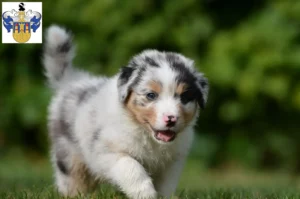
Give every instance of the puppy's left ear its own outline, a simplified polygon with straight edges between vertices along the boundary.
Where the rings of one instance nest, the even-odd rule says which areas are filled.
[[[119,98],[121,102],[125,102],[128,97],[129,94],[131,89],[130,87],[131,87],[135,74],[134,75],[135,69],[136,68],[130,67],[124,66],[126,67],[122,67],[120,73],[119,72],[118,83],[118,90]]]
[[[200,95],[199,95],[197,100],[199,105],[201,109],[203,109],[205,108],[208,96],[209,88],[208,80],[202,73],[198,73],[196,76],[196,84],[200,93]]]

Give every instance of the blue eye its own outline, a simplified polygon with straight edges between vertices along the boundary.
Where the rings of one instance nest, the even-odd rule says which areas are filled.
[[[155,93],[147,93],[146,97],[147,97],[148,100],[152,100],[151,101],[156,99],[158,95]]]

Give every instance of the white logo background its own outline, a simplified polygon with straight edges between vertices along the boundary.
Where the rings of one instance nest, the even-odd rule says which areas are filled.
[[[42,43],[42,22],[43,18],[42,9],[42,3],[40,2],[23,2],[25,6],[24,7],[26,12],[30,10],[39,12],[42,16],[42,18],[40,22],[41,23],[40,27],[36,30],[36,32],[31,31],[31,36],[29,40],[24,44],[29,43]],[[4,26],[2,17],[1,17],[2,31],[2,43],[15,43],[20,44],[13,39],[13,29],[8,33],[7,29]],[[22,2],[2,2],[2,11],[1,15],[2,16],[3,13],[7,11],[12,11],[13,9],[18,12],[19,10],[19,4]]]

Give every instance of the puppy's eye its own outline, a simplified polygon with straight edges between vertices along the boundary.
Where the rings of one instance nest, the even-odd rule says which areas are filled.
[[[189,90],[181,94],[180,98],[182,103],[184,104],[188,104],[187,103],[196,99],[195,93],[191,90]]]
[[[147,99],[151,101],[155,100],[158,96],[156,93],[147,93],[146,98],[147,96]]]

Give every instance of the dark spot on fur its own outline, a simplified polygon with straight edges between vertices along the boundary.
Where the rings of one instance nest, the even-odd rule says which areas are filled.
[[[137,65],[136,60],[131,60],[129,64],[133,69],[136,69],[138,67],[138,63]]]
[[[129,80],[132,74],[135,69],[131,67],[122,67],[119,79],[120,81],[119,86],[126,84]]]
[[[56,139],[60,137],[64,137],[68,139],[69,141],[73,141],[74,142],[75,140],[72,135],[71,132],[70,124],[66,121],[65,112],[66,98],[63,98],[65,99],[61,102],[60,103],[60,112],[58,116],[54,119],[49,121],[49,125],[50,133],[53,139]]]
[[[70,132],[70,127],[68,123],[62,119],[58,121],[58,125],[60,129],[62,134],[66,136],[64,137],[66,137],[71,140],[73,139]]]
[[[100,87],[95,86],[94,87],[90,87],[78,93],[78,104],[80,104],[88,100],[92,95],[96,94],[99,88]]]
[[[129,87],[129,88],[133,88],[139,84],[146,70],[146,67],[143,67],[139,68],[139,70],[137,76],[130,86]]]
[[[71,131],[70,126],[66,120],[66,113],[65,108],[67,101],[67,96],[65,96],[64,99],[61,104],[60,109],[60,116],[59,114],[60,119],[58,121],[58,127],[60,128],[61,134],[68,138],[69,140],[73,140],[73,136],[71,135]]]
[[[195,84],[196,78],[192,72],[186,67],[184,62],[174,53],[166,53],[166,58],[169,63],[171,68],[176,71],[178,75],[177,76],[177,80],[179,83],[182,82],[186,83],[189,85]]]
[[[70,174],[69,173],[66,166],[63,161],[59,160],[55,163],[57,163],[57,166],[62,173],[66,175]]]
[[[50,45],[45,45],[44,52],[44,54],[48,55],[52,57],[55,57],[66,54],[66,53],[70,52],[70,49],[71,51],[73,45],[72,44],[72,36],[68,36],[70,37],[63,43],[59,45],[55,48],[54,48]],[[70,35],[71,35],[70,31],[69,34]]]
[[[68,140],[72,140],[73,142],[73,137],[72,137],[70,132],[69,125],[67,122],[62,119],[58,119],[54,120],[51,120],[49,126],[50,124],[50,132],[51,134],[54,139],[62,136],[67,138]]]
[[[57,52],[60,53],[66,53],[70,51],[72,47],[72,39],[70,38],[67,40],[62,44],[57,47]]]
[[[102,129],[97,129],[93,134],[93,140],[96,141],[99,139],[99,134],[101,130]]]
[[[96,143],[99,139],[100,133],[101,133],[101,129],[100,128],[96,128],[98,129],[94,131],[92,136],[91,145],[90,144],[91,147],[90,148],[92,152]]]
[[[151,66],[158,67],[160,66],[156,63],[158,62],[156,62],[151,58],[147,56],[145,59],[145,61]]]

